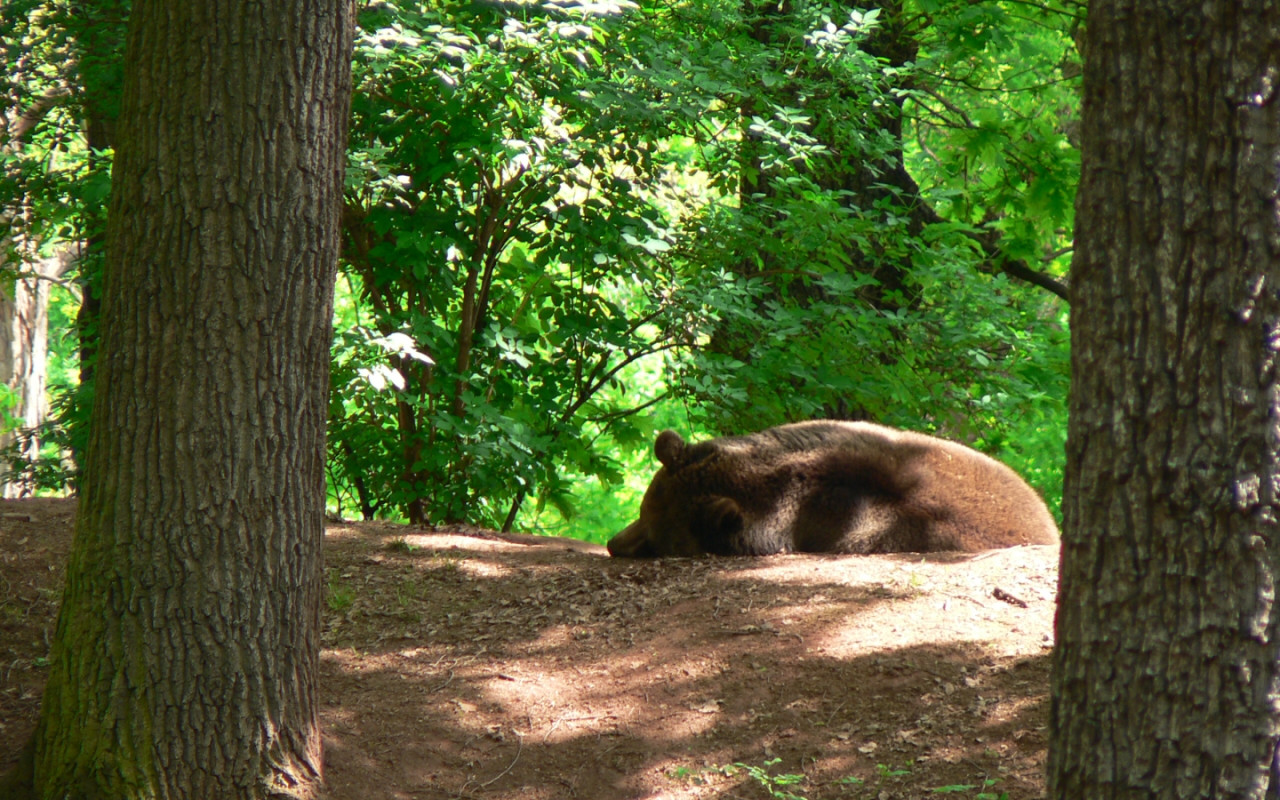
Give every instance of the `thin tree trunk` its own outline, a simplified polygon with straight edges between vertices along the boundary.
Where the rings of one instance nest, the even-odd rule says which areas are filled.
[[[362,477],[358,474],[350,477],[356,493],[357,501],[362,520],[370,521],[375,519],[377,509],[374,504],[366,483]],[[341,441],[342,451],[350,461],[354,462],[356,458],[355,450],[349,441]]]
[[[20,431],[26,438],[18,460],[32,465],[39,456],[40,444],[38,429],[48,414],[47,396],[48,314],[50,280],[59,278],[68,271],[72,262],[72,247],[64,247],[57,254],[25,265],[34,272],[14,280],[11,293],[0,293],[0,381],[15,393],[19,404],[10,412],[21,422],[19,430],[0,433],[0,448],[8,447],[16,441]],[[3,496],[8,498],[30,496],[35,490],[29,469],[12,475],[9,463],[0,466]]]
[[[81,505],[32,761],[34,789],[39,797],[265,798],[313,796],[322,772],[316,709],[328,358],[350,75],[352,5],[311,0],[190,0],[178,4],[143,0],[132,7],[123,104],[114,166],[95,399]]]
[[[48,411],[46,392],[47,370],[49,279],[61,278],[72,265],[74,245],[63,245],[53,256],[38,258],[39,242],[31,238],[27,224],[31,209],[26,197],[19,194],[16,207],[0,209],[0,226],[10,230],[10,236],[0,237],[0,265],[18,274],[9,287],[0,290],[0,383],[13,392],[15,404],[7,410],[18,424],[18,429],[0,432],[0,450],[8,449],[22,432],[28,437],[17,460],[32,463],[38,457],[40,444],[36,430],[44,421]],[[27,137],[69,93],[64,87],[49,90],[8,125],[0,139],[0,154],[20,151],[25,146]],[[8,498],[30,495],[34,490],[29,469],[13,475],[10,463],[0,463],[0,494]],[[13,264],[4,264],[5,256],[10,250],[19,253],[22,260]]]
[[[1280,315],[1280,111],[1280,9],[1259,0],[1172,1],[1094,0],[1087,27],[1083,117],[1083,174],[1079,190],[1072,305],[1072,381],[1062,565],[1051,697],[1050,796],[1062,800],[1252,798],[1275,797],[1267,772],[1277,735],[1277,665],[1280,655],[1276,583],[1280,561],[1280,382],[1276,357]]]
[[[426,473],[420,466],[424,442],[419,434],[419,411],[404,395],[396,399],[398,429],[402,446],[402,457],[403,467],[400,477],[402,488],[410,493],[403,504],[403,511],[411,525],[422,526],[429,524],[425,500],[419,492],[418,486],[426,481]],[[406,382],[406,396],[409,389],[418,387],[418,377],[412,369],[408,358],[392,357],[392,365],[400,371]]]

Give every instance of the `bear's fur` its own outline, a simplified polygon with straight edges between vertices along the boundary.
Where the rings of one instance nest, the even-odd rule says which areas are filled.
[[[867,553],[955,551],[970,552],[1028,544],[1058,544],[1058,529],[1042,498],[1010,468],[970,448],[951,441],[863,422],[813,421],[780,426],[747,436],[719,438],[688,446],[674,430],[660,433],[653,448],[661,466],[643,498],[639,518],[607,543],[611,555],[623,557],[689,556],[705,554],[760,555],[787,552]]]

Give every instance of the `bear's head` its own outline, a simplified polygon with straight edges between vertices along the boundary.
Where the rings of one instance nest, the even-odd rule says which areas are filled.
[[[705,554],[726,555],[756,553],[757,549],[748,545],[747,514],[738,499],[734,479],[741,469],[735,466],[733,457],[718,442],[710,441],[690,446],[674,431],[667,430],[659,434],[654,445],[655,456],[662,465],[642,499],[639,518],[607,543],[610,554],[617,557],[695,556]]]

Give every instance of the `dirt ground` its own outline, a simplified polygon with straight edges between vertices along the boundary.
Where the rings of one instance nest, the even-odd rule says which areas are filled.
[[[430,532],[385,523],[331,524],[326,549],[328,587],[320,697],[329,796],[335,800],[628,798],[909,800],[940,797],[1023,800],[1042,797],[1048,697],[1047,692],[1057,554],[1054,548],[1019,548],[968,556],[822,556],[614,561],[598,545],[472,532]],[[10,767],[37,716],[74,509],[70,500],[0,502],[0,773]]]

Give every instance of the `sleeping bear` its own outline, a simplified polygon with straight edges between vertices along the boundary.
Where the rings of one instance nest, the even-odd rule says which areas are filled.
[[[689,445],[673,430],[658,434],[653,451],[662,465],[643,497],[638,520],[613,537],[606,546],[614,557],[721,555],[762,555],[791,552],[854,553],[977,551],[1021,545],[1058,544],[1058,529],[1042,498],[1010,468],[987,456],[955,442],[864,422],[814,421],[780,426],[747,436],[721,438]]]

